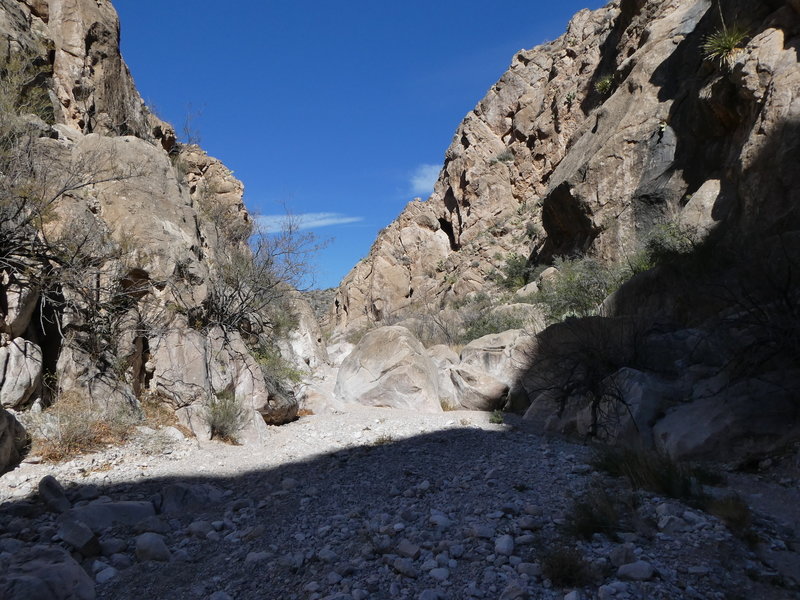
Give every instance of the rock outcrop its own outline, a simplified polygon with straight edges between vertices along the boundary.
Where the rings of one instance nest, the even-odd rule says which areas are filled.
[[[244,187],[223,164],[196,146],[177,143],[171,127],[151,114],[140,97],[119,51],[119,21],[109,0],[30,0],[0,2],[0,34],[8,41],[4,77],[25,83],[19,90],[4,81],[5,111],[19,105],[18,114],[2,114],[4,133],[26,152],[4,160],[2,194],[11,207],[4,215],[0,268],[0,399],[2,407],[17,410],[47,407],[59,394],[75,392],[91,404],[135,406],[143,397],[171,405],[187,425],[207,434],[203,416],[209,397],[232,394],[248,413],[251,437],[257,438],[265,423],[283,423],[296,417],[297,402],[271,374],[262,357],[267,351],[278,353],[265,313],[236,307],[240,314],[226,323],[223,287],[248,273],[236,272],[238,257],[248,255],[247,238],[254,228],[243,202]],[[307,370],[327,360],[308,306],[298,297],[294,309],[280,308],[285,314],[300,313],[285,354]],[[5,429],[0,470],[19,458],[19,448],[7,440],[21,438],[14,417],[1,413]],[[24,194],[19,192],[23,174],[27,177]],[[24,94],[24,103],[9,95]]]
[[[556,429],[620,440],[637,435],[677,457],[770,452],[797,432],[798,406],[780,398],[761,411],[754,391],[723,407],[725,395],[741,389],[763,390],[762,380],[779,389],[796,389],[800,354],[794,339],[800,330],[795,307],[798,303],[800,174],[797,159],[800,71],[796,49],[800,28],[800,7],[795,1],[617,0],[598,10],[577,13],[560,39],[516,54],[508,71],[460,125],[448,150],[431,198],[413,202],[378,237],[369,254],[341,282],[328,323],[335,334],[459,307],[481,292],[499,299],[498,282],[520,287],[561,258],[588,257],[600,263],[643,271],[604,302],[598,311],[609,323],[579,322],[538,336],[516,381],[508,381],[510,405],[521,411],[533,402],[529,417]],[[745,32],[732,48],[713,51],[709,39],[733,26]],[[518,296],[523,298],[559,274],[551,267]],[[655,240],[662,245],[653,264],[631,266],[638,256],[651,251]],[[697,428],[700,417],[716,421],[727,408],[728,427]],[[522,268],[511,282],[510,265]]]

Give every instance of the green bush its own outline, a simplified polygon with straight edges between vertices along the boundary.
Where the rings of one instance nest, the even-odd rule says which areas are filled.
[[[262,345],[251,352],[253,357],[262,369],[267,378],[278,382],[282,384],[286,382],[299,383],[304,380],[306,374],[296,368],[282,356],[278,348],[271,346]]]
[[[239,432],[246,424],[247,414],[243,407],[232,392],[223,392],[209,397],[206,407],[206,413],[207,423],[210,427],[212,439],[219,439],[231,443],[237,443]]]
[[[484,336],[502,332],[507,330],[524,328],[525,324],[523,319],[518,316],[512,314],[499,312],[487,312],[480,315],[477,319],[472,321],[468,324],[460,341],[464,344]]]
[[[489,421],[492,424],[505,424],[505,418],[502,410],[498,410],[494,410],[490,416]]]
[[[496,273],[495,278],[498,284],[502,287],[512,291],[519,289],[528,283],[532,272],[532,268],[525,257],[515,253],[512,253],[507,257],[501,273]]]
[[[569,316],[584,317],[596,314],[598,305],[612,292],[617,289],[625,277],[619,268],[609,267],[590,257],[580,259],[557,259],[555,264],[559,274],[544,283],[536,299],[544,305],[548,319],[554,322],[560,321]]]

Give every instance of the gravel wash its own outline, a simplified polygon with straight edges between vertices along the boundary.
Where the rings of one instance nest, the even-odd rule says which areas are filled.
[[[626,489],[624,482],[593,472],[589,447],[527,431],[510,416],[506,425],[489,424],[489,414],[461,411],[430,415],[396,410],[360,408],[347,414],[315,415],[271,430],[265,447],[201,443],[175,434],[142,430],[133,443],[55,466],[28,462],[0,480],[0,589],[23,589],[3,582],[17,573],[37,574],[31,557],[46,547],[59,549],[63,578],[88,576],[83,589],[68,595],[65,582],[52,598],[240,600],[245,599],[351,600],[378,599],[522,599],[799,598],[797,589],[716,518],[676,501]],[[568,529],[573,503],[589,489],[601,489],[614,498],[631,496],[633,518],[617,532],[581,539]],[[786,551],[790,535],[764,517],[759,532],[774,552]],[[582,569],[583,576],[559,581],[558,569]],[[39,484],[44,476],[52,475],[63,487]]]

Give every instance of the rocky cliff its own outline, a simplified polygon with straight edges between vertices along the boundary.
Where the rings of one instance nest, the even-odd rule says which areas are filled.
[[[733,237],[796,226],[797,166],[794,148],[798,115],[797,2],[763,1],[753,2],[694,0],[687,2],[618,0],[597,11],[577,13],[560,39],[515,55],[509,69],[460,125],[447,152],[433,195],[426,201],[414,201],[379,235],[370,252],[341,283],[331,315],[332,325],[339,330],[384,321],[426,304],[439,307],[491,286],[491,279],[513,252],[528,258],[528,267],[552,264],[555,257],[587,254],[611,262],[632,255],[655,225],[680,220],[703,230],[723,227]],[[726,63],[706,58],[703,46],[709,35],[734,24],[748,32],[743,44]]]
[[[79,397],[99,411],[118,406],[136,407],[143,398],[170,406],[197,435],[209,435],[205,411],[209,398],[232,398],[243,406],[249,437],[258,437],[266,421],[279,423],[294,418],[298,404],[269,374],[264,357],[278,352],[271,335],[274,327],[263,306],[241,300],[253,290],[247,238],[253,227],[242,200],[244,187],[221,162],[206,155],[199,147],[176,143],[173,129],[146,109],[119,51],[119,21],[108,0],[1,0],[0,9],[2,87],[2,219],[0,240],[0,470],[18,459],[27,437],[10,411],[40,411],[62,396]],[[295,342],[300,357],[319,336],[307,343]],[[279,282],[263,280],[259,283],[275,291]]]
[[[482,400],[489,408],[504,402],[541,426],[605,439],[643,442],[679,457],[741,457],[775,450],[798,433],[800,414],[796,399],[800,370],[798,301],[800,166],[798,162],[800,5],[796,1],[618,0],[599,10],[578,12],[560,39],[515,55],[510,68],[460,125],[448,150],[432,197],[412,203],[378,237],[367,257],[345,276],[328,317],[335,335],[399,322],[421,332],[420,319],[427,316],[444,332],[468,303],[508,302],[508,291],[530,283],[520,295],[543,309],[552,324],[542,331],[541,320],[529,328],[506,395]],[[463,385],[462,377],[453,379],[456,393]]]

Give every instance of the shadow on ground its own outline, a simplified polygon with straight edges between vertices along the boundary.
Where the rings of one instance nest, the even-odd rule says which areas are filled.
[[[455,428],[396,441],[378,437],[373,445],[350,448],[302,461],[230,477],[204,476],[145,479],[112,485],[99,491],[113,501],[150,500],[159,505],[168,488],[190,486],[181,509],[142,526],[116,526],[102,535],[101,539],[120,538],[127,544],[119,557],[99,559],[108,563],[131,557],[133,564],[109,582],[97,586],[97,598],[131,599],[154,598],[207,598],[222,590],[234,598],[338,598],[337,593],[355,593],[341,598],[416,598],[424,589],[439,589],[443,598],[465,598],[470,584],[497,598],[508,585],[528,585],[503,555],[494,556],[494,538],[503,534],[531,534],[520,529],[520,518],[536,519],[536,530],[563,511],[571,493],[583,484],[581,477],[570,472],[586,449],[554,439],[548,440],[512,427],[498,427],[495,432],[474,428]],[[34,498],[0,506],[0,530],[31,545],[51,538],[57,517]],[[161,527],[172,554],[171,562],[137,562],[134,555],[135,538],[142,529]],[[524,563],[537,560],[537,552],[557,533],[547,527],[514,551]],[[189,535],[186,527],[197,521],[215,522],[218,530],[207,539]],[[427,555],[450,572],[441,582],[420,568]],[[202,489],[210,485],[226,494],[221,502],[208,501]],[[69,486],[66,494],[73,499],[92,491],[88,485]],[[397,550],[403,539],[411,544],[405,551]],[[95,557],[82,562],[91,571]],[[417,561],[393,562],[408,555]]]

